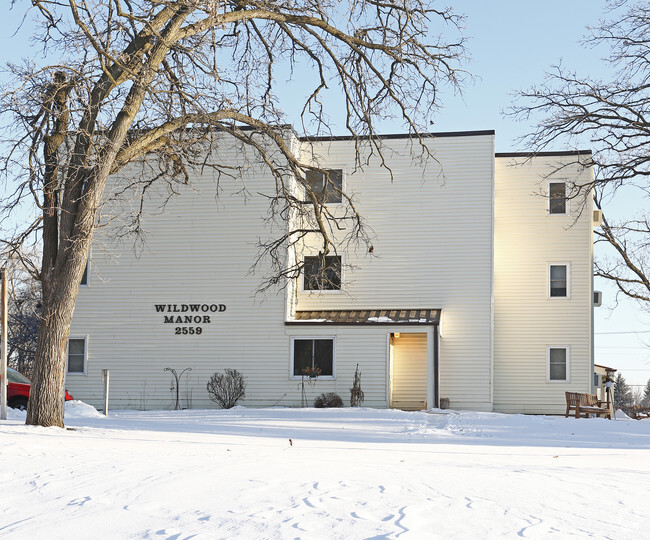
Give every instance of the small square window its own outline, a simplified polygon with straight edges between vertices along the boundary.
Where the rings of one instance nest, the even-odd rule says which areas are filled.
[[[567,201],[566,196],[566,182],[553,182],[549,184],[549,214],[566,214]]]
[[[293,377],[301,377],[303,376],[334,377],[334,338],[317,339],[305,338],[293,338],[292,359],[292,368],[291,372]]]
[[[342,169],[326,169],[325,173],[311,170],[306,172],[306,182],[319,200],[329,204],[342,203],[343,175]]]
[[[304,257],[304,275],[303,290],[341,290],[341,256],[327,256],[323,259],[317,256]]]
[[[548,350],[548,377],[549,381],[569,381],[568,373],[569,359],[567,347],[550,347]]]
[[[70,338],[68,346],[68,362],[67,373],[85,373],[86,347],[86,340],[83,338]]]
[[[551,297],[568,297],[568,270],[567,265],[550,265],[549,270],[550,279],[549,288],[549,293]]]

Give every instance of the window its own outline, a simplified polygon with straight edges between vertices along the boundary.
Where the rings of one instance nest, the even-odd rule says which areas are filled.
[[[569,347],[548,347],[548,381],[569,381]]]
[[[325,377],[334,378],[334,338],[292,338],[292,344],[291,375],[296,378],[305,375],[309,376],[317,373],[320,378]]]
[[[564,264],[560,265],[549,265],[549,297],[568,297],[569,271],[568,265]]]
[[[68,345],[68,362],[67,373],[85,373],[86,345],[86,338],[70,338]]]
[[[549,214],[566,214],[567,201],[566,196],[566,182],[551,182],[549,185]]]
[[[316,256],[304,257],[304,275],[303,290],[341,290],[341,256],[326,256],[323,263],[323,258]]]
[[[89,261],[87,261],[87,263],[85,267],[84,272],[81,279],[80,285],[88,285],[88,279]]]
[[[306,181],[319,200],[328,203],[342,203],[342,188],[343,173],[342,169],[329,169],[324,173],[313,171],[306,171]]]

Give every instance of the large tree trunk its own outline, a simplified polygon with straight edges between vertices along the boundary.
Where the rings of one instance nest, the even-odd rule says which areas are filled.
[[[43,315],[40,326],[26,424],[32,425],[64,427],[63,420],[64,396],[65,392],[64,385],[65,372],[67,364],[67,352],[69,333],[80,283],[87,260],[90,241],[89,237],[85,241],[81,241],[67,258],[66,263],[43,276]]]

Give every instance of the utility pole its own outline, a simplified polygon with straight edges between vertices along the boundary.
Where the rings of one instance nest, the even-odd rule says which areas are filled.
[[[7,420],[7,386],[8,382],[7,373],[7,343],[8,327],[7,323],[8,317],[8,307],[7,298],[8,294],[7,287],[7,275],[6,267],[0,268],[0,279],[1,283],[0,298],[1,323],[0,372],[0,419]]]

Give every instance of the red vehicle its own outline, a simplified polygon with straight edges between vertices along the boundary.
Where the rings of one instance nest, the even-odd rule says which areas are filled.
[[[7,377],[8,381],[7,392],[7,403],[9,407],[21,410],[26,410],[30,392],[31,382],[28,378],[11,368],[7,368]],[[65,390],[65,400],[67,401],[75,399]]]

